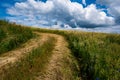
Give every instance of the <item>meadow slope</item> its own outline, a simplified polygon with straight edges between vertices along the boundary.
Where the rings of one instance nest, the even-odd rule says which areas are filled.
[[[76,57],[77,61],[78,61],[79,67],[80,68],[77,75],[82,77],[83,80],[119,80],[120,78],[120,34],[112,34],[101,33],[87,32],[69,31],[70,30],[66,31],[45,29],[33,29],[33,30],[46,33],[51,33],[58,34],[64,36],[66,40],[67,40],[69,44],[69,48],[71,49],[72,53],[73,56]]]
[[[35,33],[37,36],[37,38],[29,40],[29,41],[22,45],[22,47],[16,49],[3,54],[0,57],[0,68],[1,76],[0,74],[1,79],[0,80],[22,80],[20,79],[24,80],[28,79],[33,80],[33,79],[38,80],[72,80],[74,79],[79,80],[78,77],[75,76],[76,72],[75,69],[76,71],[77,62],[76,62],[74,57],[69,53],[71,53],[69,49],[68,48],[68,44],[62,36],[54,34],[48,33],[43,33],[35,32]],[[39,71],[41,67],[38,68],[39,70],[35,72],[38,75],[27,76],[29,77],[24,77],[20,76],[18,78],[18,75],[23,75],[25,76],[25,72],[23,71],[22,73],[18,73],[19,70],[18,67],[14,67],[19,63],[21,64],[25,64],[25,62],[23,61],[19,62],[22,58],[26,58],[30,53],[28,52],[33,52],[31,51],[43,45],[45,45],[45,42],[51,38],[52,36],[55,40],[52,44],[54,43],[55,45],[52,51],[52,48],[51,51],[51,56],[48,55],[44,56],[44,59],[47,59],[46,56],[49,56],[47,63],[44,67],[45,67],[44,70],[40,71]],[[35,66],[39,65],[39,64],[37,64],[33,66]],[[26,66],[23,65],[21,68]],[[30,75],[32,74],[28,73],[26,76],[29,74]],[[45,64],[44,63],[40,63],[41,66],[41,64]],[[12,69],[10,68],[14,68],[14,70]],[[38,49],[41,50],[41,49],[42,48]],[[31,65],[32,64],[28,65],[31,66]],[[30,70],[29,67],[28,70]],[[37,53],[40,54],[42,53]],[[46,54],[48,53],[43,53]],[[51,45],[50,47],[52,47]],[[37,58],[36,56],[35,58]],[[31,58],[30,60],[32,60]],[[36,67],[32,67],[34,68]]]
[[[118,34],[95,33],[91,32],[66,31],[58,30],[43,29],[37,28],[31,28],[6,22],[4,21],[0,21],[0,80],[119,80],[120,78],[120,35]]]

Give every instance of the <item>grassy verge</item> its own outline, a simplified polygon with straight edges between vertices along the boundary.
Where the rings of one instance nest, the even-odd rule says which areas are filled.
[[[83,80],[119,80],[120,78],[120,35],[116,34],[110,34],[98,33],[84,32],[66,31],[53,30],[39,29],[35,29],[35,31],[45,32],[48,33],[52,33],[59,34],[65,37],[68,42],[69,42],[69,46],[73,53],[72,53],[76,58],[79,63],[79,64],[80,72],[79,70],[78,75],[82,77]]]
[[[34,37],[34,35],[31,30],[30,28],[19,26],[21,25],[12,24],[2,20],[0,20],[0,54],[4,53],[5,52],[9,51],[17,47],[21,44],[24,43],[33,37]]]
[[[71,35],[67,38],[69,42],[71,50],[73,51],[74,55],[77,59],[78,60],[80,69],[81,69],[80,72],[81,75],[84,80],[119,80],[120,78],[120,47],[119,40],[120,42],[120,35],[107,34],[93,33],[87,33],[83,32],[79,33],[73,32],[68,34]]]
[[[14,65],[12,67],[12,65],[8,68],[10,69],[5,70],[0,74],[0,78],[3,80],[34,80],[34,78],[41,74],[42,74],[43,70],[44,72],[45,66],[45,65],[48,61],[52,53],[51,51],[52,51],[54,47],[55,39],[52,37],[50,37],[43,45],[38,47],[38,48],[33,50],[28,56],[24,58],[19,62],[18,62]]]

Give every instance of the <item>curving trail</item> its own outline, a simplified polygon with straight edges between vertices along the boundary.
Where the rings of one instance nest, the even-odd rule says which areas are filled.
[[[36,77],[36,80],[79,80],[81,79],[75,76],[73,76],[74,72],[74,70],[73,72],[75,66],[77,66],[77,63],[75,59],[71,54],[70,50],[68,48],[68,44],[66,40],[65,40],[63,36],[58,35],[54,34],[50,35],[55,38],[57,41],[55,44],[54,50],[51,52],[53,53],[51,59],[50,57],[49,63],[45,66],[47,66],[45,71],[43,73]]]
[[[50,37],[46,34],[44,34],[44,35],[40,33],[35,33],[39,36],[37,38],[29,40],[29,41],[22,45],[22,47],[8,52],[3,54],[3,55],[0,56],[0,70],[2,70],[2,68],[7,67],[7,64],[11,64],[17,61],[30,52],[34,49],[38,47],[40,45],[41,45],[46,41],[48,41],[46,40]]]
[[[30,52],[35,48],[36,48],[40,45],[43,45],[45,41],[48,41],[46,40],[50,38],[48,37],[53,37],[58,41],[55,44],[54,48],[52,52],[53,53],[49,60],[47,61],[49,61],[45,68],[45,71],[41,73],[36,76],[34,76],[36,80],[79,80],[78,78],[73,76],[74,72],[73,70],[74,70],[73,68],[77,65],[76,61],[72,56],[70,53],[71,53],[69,49],[68,48],[68,44],[64,38],[64,37],[59,35],[48,33],[44,33],[34,32],[38,35],[40,36],[36,37],[38,38],[32,39],[24,44],[22,47],[9,52],[5,53],[1,56],[0,57],[0,71],[3,69],[1,68],[8,67],[7,63],[8,64],[12,64],[17,61]]]

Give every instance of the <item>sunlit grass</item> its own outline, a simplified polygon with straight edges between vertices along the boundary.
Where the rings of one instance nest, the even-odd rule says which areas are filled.
[[[68,31],[51,30],[43,29],[33,29],[36,31],[51,33],[59,34],[65,37],[68,42],[69,42],[69,46],[73,53],[72,53],[76,58],[79,63],[79,66],[80,70],[78,75],[82,77],[83,80],[119,80],[120,78],[120,35],[118,34],[112,34],[98,33],[86,32]]]
[[[21,61],[17,62],[13,65],[8,65],[10,66],[9,69],[2,71],[1,75],[0,73],[0,78],[3,80],[33,80],[44,72],[45,66],[47,64],[50,57],[52,53],[52,51],[54,47],[55,44],[53,44],[57,41],[52,37],[51,37],[41,46],[40,46],[32,51],[33,52],[28,53],[30,54],[25,56],[27,57],[22,58]]]
[[[2,20],[0,20],[0,54],[11,50],[19,46],[20,44],[25,42],[32,38],[34,35],[30,29],[29,28],[20,26],[21,25],[12,24]]]
[[[61,35],[65,37],[69,44],[69,48],[71,49],[73,57],[74,55],[77,61],[78,61],[80,70],[76,73],[76,76],[81,76],[83,80],[119,80],[120,78],[120,35],[118,34],[112,34],[98,33],[86,32],[68,31],[50,30],[42,29],[26,28],[19,25],[14,24],[10,24],[4,21],[0,21],[0,54],[13,49],[20,45],[20,44],[25,42],[34,36],[32,32],[33,31],[37,31],[47,33],[53,33]],[[47,57],[50,57],[46,55],[52,52],[53,47],[53,43],[50,38],[50,41],[47,41],[48,43],[34,50],[33,51],[31,54],[24,59],[22,60],[14,66],[11,66],[11,69],[8,69],[8,71],[5,71],[6,77],[2,78],[4,79],[15,80],[27,80],[32,79],[31,75],[37,75],[36,73],[37,71],[41,72],[41,71],[44,67],[42,63],[45,63],[46,63]],[[40,71],[38,69],[39,67]],[[39,64],[41,65],[36,65]]]

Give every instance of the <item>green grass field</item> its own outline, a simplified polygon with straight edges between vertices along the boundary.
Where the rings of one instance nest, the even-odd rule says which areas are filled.
[[[64,36],[68,43],[69,43],[69,47],[72,52],[72,55],[75,57],[79,64],[79,68],[80,68],[76,75],[77,76],[81,76],[82,78],[82,80],[119,80],[120,78],[120,35],[118,34],[111,34],[101,33],[85,32],[71,31],[53,30],[44,29],[34,28],[23,27],[19,25],[13,24],[9,24],[9,23],[4,21],[0,21],[0,54],[8,51],[13,49],[17,47],[21,44],[26,42],[28,40],[35,36],[34,35],[33,33],[34,31],[46,33],[52,33]],[[30,67],[29,63],[32,63],[34,68],[32,69],[34,73],[34,70],[35,72],[40,65],[36,66],[33,65],[39,62],[38,60],[43,60],[47,58],[44,55],[44,53],[47,53],[47,52],[44,52],[48,50],[49,53],[53,48],[54,47],[49,47],[54,45],[52,44],[54,40],[51,41],[49,41],[42,46],[37,49],[33,50],[27,58],[22,60],[22,65],[21,62],[17,65],[21,65],[20,67],[16,67],[13,69],[12,69],[6,73],[5,72],[6,76],[9,76],[9,79],[12,75],[13,79],[14,80],[15,80],[14,78],[17,74],[19,76],[17,77],[23,80],[29,80],[29,74],[29,70],[32,70],[28,67]],[[39,48],[43,48],[42,49],[43,51],[41,52],[39,52]],[[23,79],[27,74],[28,76],[28,78]],[[22,68],[25,72],[20,72]],[[42,53],[39,55],[36,53]],[[25,73],[26,71],[26,69],[28,73]],[[33,60],[32,61],[32,62],[29,61]],[[15,71],[18,70],[18,72]],[[34,53],[35,55],[32,54]],[[43,58],[41,57],[44,56]],[[22,76],[23,78],[21,78]],[[6,78],[5,80],[7,80]],[[52,43],[49,43],[50,42]],[[48,54],[45,54],[46,55]]]
[[[66,39],[69,43],[69,47],[72,51],[74,53],[71,53],[75,56],[79,63],[80,70],[78,75],[82,77],[83,80],[119,80],[120,78],[120,35],[118,34],[112,34],[98,33],[86,32],[68,31],[50,30],[40,29],[42,30],[36,29],[35,30],[37,31],[51,33],[59,34],[65,37]]]
[[[43,71],[44,73],[45,65],[47,64],[50,57],[52,53],[53,52],[51,52],[54,47],[54,45],[55,39],[52,37],[44,43],[44,45],[38,47],[38,48],[31,50],[33,51],[28,54],[30,55],[28,55],[20,60],[20,61],[15,63],[15,65],[8,65],[10,66],[9,69],[3,71],[0,75],[0,76],[2,79],[3,80],[32,80],[36,79],[32,76],[36,76],[36,77],[40,75],[38,74],[42,74]]]
[[[93,33],[79,32],[72,32],[67,34],[67,39],[70,45],[71,50],[73,51],[73,55],[76,56],[77,60],[79,61],[80,73],[83,79],[84,80],[115,80],[119,80],[120,78],[120,35],[110,34]]]

